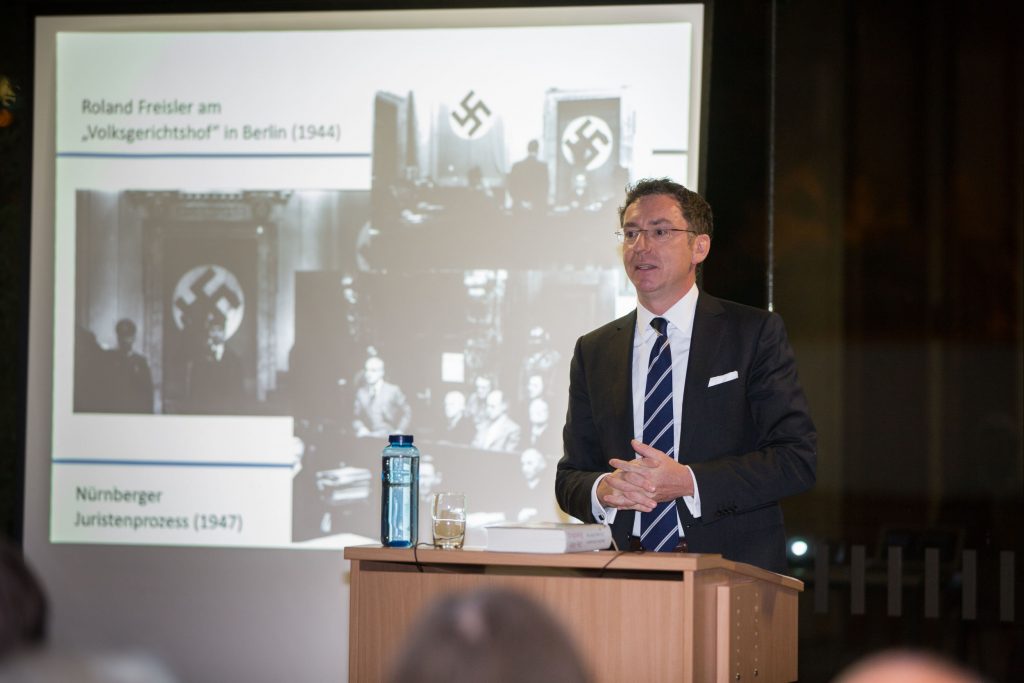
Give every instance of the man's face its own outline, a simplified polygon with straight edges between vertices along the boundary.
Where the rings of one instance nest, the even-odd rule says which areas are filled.
[[[450,392],[445,396],[444,405],[445,414],[447,418],[452,419],[458,416],[463,412],[465,404],[465,400],[460,392]]]
[[[211,346],[215,346],[225,343],[226,339],[226,333],[224,323],[217,321],[210,321],[207,328],[208,341]]]
[[[527,480],[535,479],[545,467],[546,464],[541,453],[536,450],[531,448],[524,451],[521,456],[521,469],[524,476]]]
[[[710,242],[706,235],[695,236],[689,233],[674,232],[666,243],[655,242],[646,232],[632,245],[623,245],[623,264],[628,277],[636,289],[639,301],[654,313],[661,314],[688,292],[696,277],[696,266],[706,257]],[[675,198],[668,195],[647,195],[628,205],[623,217],[623,227],[649,231],[658,228],[690,229]]]
[[[118,343],[118,348],[125,353],[130,352],[134,345],[136,337],[136,332],[132,329],[120,329],[117,331]]]
[[[384,366],[383,362],[375,358],[370,358],[365,365],[365,379],[368,384],[374,384],[383,378],[384,372]]]
[[[499,391],[493,391],[488,396],[486,402],[486,409],[488,417],[493,420],[501,416],[506,411],[506,405],[502,393]]]
[[[491,382],[487,378],[479,377],[475,381],[475,387],[477,395],[484,399],[491,391]]]

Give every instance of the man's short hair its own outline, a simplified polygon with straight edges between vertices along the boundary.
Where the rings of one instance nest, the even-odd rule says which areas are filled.
[[[665,178],[644,178],[626,188],[626,196],[624,204],[618,208],[620,228],[623,222],[625,213],[629,206],[642,197],[654,195],[665,195],[673,197],[677,202],[690,228],[700,234],[706,234],[713,237],[713,217],[711,207],[703,197],[680,184]]]
[[[486,587],[459,593],[450,593],[442,596],[425,608],[409,631],[388,679],[390,683],[461,683],[485,681],[556,681],[560,683],[582,683],[593,680],[571,636],[545,606],[534,598],[507,588]]]

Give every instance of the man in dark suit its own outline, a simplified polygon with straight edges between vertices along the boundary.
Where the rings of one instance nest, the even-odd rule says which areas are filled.
[[[786,572],[785,535],[779,499],[810,489],[816,477],[816,436],[781,319],[775,314],[712,297],[696,288],[696,273],[710,251],[713,227],[710,207],[698,194],[666,179],[640,181],[630,189],[620,213],[623,265],[637,292],[638,309],[578,339],[570,369],[569,407],[563,432],[564,452],[556,473],[556,498],[566,512],[584,521],[610,523],[617,548],[722,554],[727,559],[750,563],[776,572]],[[671,354],[671,414],[667,418],[671,431],[662,450],[643,443],[647,389],[648,360],[654,347]],[[645,546],[647,515],[666,500],[677,525],[657,548]]]
[[[104,412],[143,413],[153,413],[154,405],[154,396],[151,372],[146,357],[134,351],[137,328],[132,320],[126,318],[118,321],[115,327],[118,347],[104,352],[103,359],[106,363],[99,366],[107,371],[103,383],[94,388],[98,393],[105,394],[107,401]]]
[[[406,434],[411,421],[411,409],[401,389],[396,385],[385,381],[385,363],[380,357],[370,356],[364,364],[364,385],[358,389],[354,402],[353,429],[357,437],[367,437],[384,438],[391,434]]]
[[[527,157],[515,163],[510,170],[507,183],[509,193],[512,199],[512,208],[516,211],[535,211],[540,212],[546,210],[549,187],[549,177],[547,165],[538,159],[539,149],[539,144],[537,140],[531,140],[528,144],[528,153]]]

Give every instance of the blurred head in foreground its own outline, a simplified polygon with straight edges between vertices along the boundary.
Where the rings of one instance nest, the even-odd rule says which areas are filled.
[[[863,658],[842,672],[832,683],[985,683],[982,678],[936,655],[906,650],[889,650]]]
[[[392,673],[390,683],[585,683],[589,677],[572,641],[564,630],[542,606],[527,596],[507,589],[481,589],[468,592],[444,596],[426,609],[410,631],[406,645]]]
[[[43,645],[46,637],[48,608],[47,599],[42,585],[26,562],[20,550],[0,539],[0,661],[17,652]]]

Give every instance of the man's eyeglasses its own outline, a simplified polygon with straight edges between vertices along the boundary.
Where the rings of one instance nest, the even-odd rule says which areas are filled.
[[[686,232],[695,235],[699,234],[697,231],[688,229],[666,228],[640,229],[630,228],[614,232],[620,242],[629,246],[634,245],[639,239],[641,235],[645,235],[648,241],[652,241],[656,243],[663,243],[667,242],[672,238],[672,234],[676,232]]]

